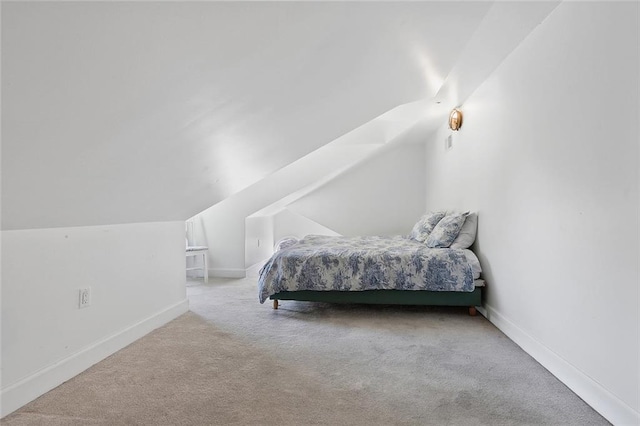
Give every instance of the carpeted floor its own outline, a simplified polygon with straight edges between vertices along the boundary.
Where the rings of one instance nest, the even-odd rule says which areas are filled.
[[[267,304],[258,304],[255,276],[242,280],[214,279],[207,285],[192,280],[187,286],[192,311],[155,331],[2,420],[7,425],[331,425],[596,425],[609,424],[599,415],[481,316],[469,317],[464,308],[444,308],[318,304],[283,301],[276,312]]]

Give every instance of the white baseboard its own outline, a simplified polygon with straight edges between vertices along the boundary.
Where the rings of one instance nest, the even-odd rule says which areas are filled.
[[[477,311],[486,318],[488,319],[488,314],[486,308],[481,306],[476,306]]]
[[[246,278],[246,269],[236,269],[214,268],[209,268],[209,277],[232,278]]]
[[[246,268],[245,272],[245,276],[248,277],[253,277],[257,278],[259,276],[259,272],[261,269],[269,259],[270,258],[266,258]]]
[[[615,425],[640,425],[640,414],[588,376],[531,336],[489,305],[485,305],[483,315],[506,335],[587,403],[610,422]]]
[[[62,360],[40,370],[16,383],[9,386],[1,391],[1,397],[0,418],[5,416],[82,372],[102,360],[137,340],[155,329],[165,324],[188,311],[188,300],[185,299],[117,333],[103,339]]]

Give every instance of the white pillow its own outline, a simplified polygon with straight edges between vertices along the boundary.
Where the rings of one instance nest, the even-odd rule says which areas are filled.
[[[467,216],[465,221],[458,235],[449,248],[460,249],[465,249],[470,247],[474,243],[477,233],[478,216],[476,212],[472,212]]]
[[[458,235],[464,223],[469,212],[464,213],[459,213],[447,215],[437,223],[437,224],[426,240],[427,247],[432,248],[449,248]]]

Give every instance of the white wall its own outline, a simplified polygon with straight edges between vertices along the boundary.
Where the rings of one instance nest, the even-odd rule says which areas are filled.
[[[270,257],[273,252],[274,240],[274,220],[273,216],[260,216],[256,217],[248,217],[245,221],[245,267],[247,268]]]
[[[422,134],[415,128],[410,130],[366,160],[314,191],[289,205],[290,210],[333,230],[343,235],[408,235],[413,225],[424,212],[425,175],[424,170],[424,140]]]
[[[639,392],[638,237],[638,102],[638,3],[564,2],[514,51],[462,106],[466,119],[460,132],[454,134],[454,149],[446,153],[443,146],[448,131],[444,128],[428,143],[426,169],[426,208],[466,208],[480,211],[477,248],[487,282],[486,314],[494,323],[614,424],[640,424]]]
[[[250,213],[252,209],[247,209],[245,202],[237,197],[231,197],[213,206],[192,218],[194,229],[195,240],[198,244],[209,247],[208,256],[209,272],[211,276],[230,277],[245,277],[245,246],[245,219]]]
[[[6,231],[2,231],[2,416],[7,414],[161,325],[187,311],[185,287],[184,222],[172,222]],[[91,287],[92,306],[78,309],[78,288]]]

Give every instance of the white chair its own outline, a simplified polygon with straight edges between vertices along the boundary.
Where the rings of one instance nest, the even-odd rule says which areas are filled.
[[[208,247],[204,246],[186,246],[186,258],[192,256],[196,257],[198,256],[202,256],[202,261],[201,265],[196,262],[195,266],[187,267],[186,271],[202,269],[204,270],[204,282],[208,284]]]

